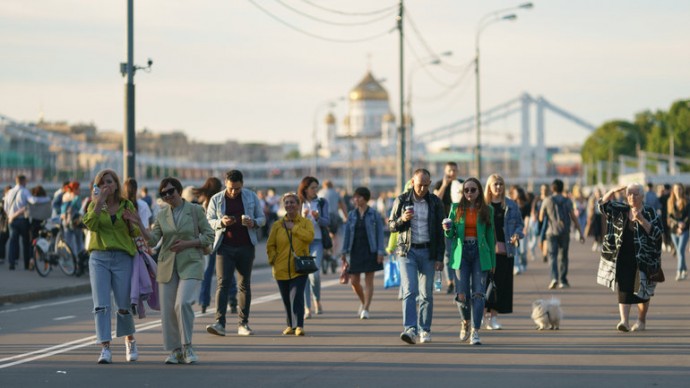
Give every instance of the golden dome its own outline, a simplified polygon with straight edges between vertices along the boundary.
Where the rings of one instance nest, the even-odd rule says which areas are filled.
[[[383,121],[386,122],[395,122],[395,115],[390,112],[388,113],[386,113],[383,117]]]
[[[373,76],[369,71],[364,78],[355,88],[350,91],[349,98],[351,101],[368,100],[388,100],[388,93]]]
[[[325,119],[325,123],[328,125],[330,125],[335,124],[336,120],[336,119],[332,112],[329,112],[326,117]]]

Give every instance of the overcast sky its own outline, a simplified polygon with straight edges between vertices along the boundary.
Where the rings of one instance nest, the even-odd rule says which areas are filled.
[[[135,78],[137,99],[136,126],[158,132],[180,130],[199,141],[237,141],[299,142],[304,150],[311,146],[315,116],[322,137],[326,101],[344,96],[363,78],[369,68],[389,92],[392,112],[399,114],[399,38],[395,28],[395,0],[148,0],[135,2],[135,64],[144,65],[149,57],[155,61],[151,73],[138,72]],[[690,98],[690,2],[675,0],[535,0],[533,10],[517,10],[518,20],[497,22],[483,30],[480,41],[481,57],[482,107],[490,108],[525,93],[543,97],[574,115],[597,126],[610,119],[632,119],[636,112],[647,109],[667,109],[674,100]],[[0,114],[22,121],[36,121],[42,113],[48,121],[92,122],[101,130],[122,130],[124,126],[124,80],[119,73],[119,63],[126,60],[126,0],[1,0],[0,19]],[[409,18],[406,27],[405,83],[412,79],[412,101],[417,133],[425,132],[468,117],[474,114],[475,93],[473,69],[465,67],[473,59],[476,27],[481,17],[494,11],[518,5],[519,1],[489,0],[405,0]],[[547,144],[581,142],[589,132],[555,114],[547,113]],[[511,136],[519,139],[518,116],[488,124],[486,142],[502,142]],[[454,55],[442,58],[445,65],[422,66],[433,54],[451,50]],[[474,144],[474,133],[449,138],[449,142]],[[332,109],[340,124],[346,111],[347,102],[341,102]],[[392,12],[357,16],[386,8]],[[364,40],[357,43],[341,43],[328,40]],[[295,30],[327,39],[318,39]],[[365,38],[384,34],[370,41]]]

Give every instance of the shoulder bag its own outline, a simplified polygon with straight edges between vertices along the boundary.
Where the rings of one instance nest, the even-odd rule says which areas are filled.
[[[290,253],[294,256],[295,260],[295,272],[302,274],[310,274],[318,271],[315,260],[315,256],[299,256],[295,253],[292,242],[291,231],[283,224],[289,239],[290,247]]]

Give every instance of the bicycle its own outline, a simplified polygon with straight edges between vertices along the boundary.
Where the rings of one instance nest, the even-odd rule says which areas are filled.
[[[59,219],[52,218],[44,221],[36,239],[33,241],[34,251],[35,267],[38,274],[42,277],[46,277],[51,271],[54,266],[58,266],[65,275],[70,276],[75,274],[77,267],[76,259],[71,249],[64,239]]]

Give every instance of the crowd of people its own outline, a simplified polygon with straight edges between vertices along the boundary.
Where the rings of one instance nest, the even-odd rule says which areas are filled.
[[[237,335],[251,336],[250,317],[252,272],[259,242],[266,238],[266,255],[286,312],[286,327],[281,334],[305,336],[305,321],[324,312],[320,276],[339,259],[359,304],[357,318],[371,319],[375,272],[382,270],[386,256],[399,262],[401,281],[402,325],[401,340],[409,344],[431,342],[435,277],[444,272],[447,292],[456,300],[460,318],[460,341],[481,345],[480,329],[502,330],[498,315],[513,313],[513,281],[535,261],[549,262],[550,270],[546,288],[568,289],[568,250],[573,232],[581,244],[589,237],[600,259],[597,282],[617,292],[621,320],[615,328],[621,332],[645,330],[650,298],[655,294],[662,249],[672,250],[677,258],[676,281],[687,279],[686,254],[690,212],[684,185],[665,186],[657,193],[638,184],[617,187],[603,194],[597,187],[588,195],[577,185],[568,190],[559,178],[533,194],[521,186],[509,185],[499,174],[491,174],[484,184],[476,177],[458,178],[456,162],[447,162],[442,177],[434,182],[428,169],[416,169],[403,193],[381,192],[375,200],[369,187],[357,187],[350,197],[336,191],[331,181],[320,182],[315,176],[305,176],[293,191],[279,196],[274,189],[253,191],[245,187],[242,171],[229,170],[222,181],[212,176],[200,187],[183,187],[181,181],[169,176],[160,182],[157,201],[131,177],[122,183],[115,170],[100,170],[84,197],[78,182],[67,182],[50,199],[40,185],[28,191],[25,177],[18,175],[15,186],[5,188],[1,218],[0,253],[7,254],[11,271],[18,265],[22,243],[24,269],[32,269],[31,240],[47,216],[35,210],[48,205],[61,222],[65,239],[75,254],[87,255],[94,309],[96,336],[102,348],[98,363],[111,364],[111,310],[116,312],[116,337],[125,336],[126,361],[135,361],[138,357],[131,299],[133,259],[138,253],[152,254],[157,263],[157,286],[167,364],[196,363],[199,359],[192,346],[195,302],[204,313],[211,303],[212,276],[216,275],[215,318],[205,329],[212,335],[226,336],[227,314],[237,314]],[[638,305],[638,322],[629,326],[630,307]],[[302,271],[304,257],[314,259],[316,270]],[[495,296],[487,298],[487,284],[495,286]]]

